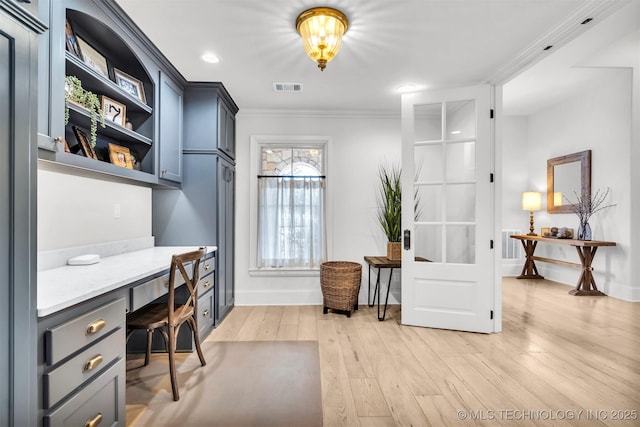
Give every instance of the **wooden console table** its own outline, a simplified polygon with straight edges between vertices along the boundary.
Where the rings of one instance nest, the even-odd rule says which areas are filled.
[[[562,239],[525,235],[512,235],[511,238],[520,240],[525,251],[526,259],[521,273],[518,279],[542,279],[543,277],[538,272],[535,261],[546,262],[581,269],[581,275],[574,290],[568,291],[572,295],[582,295],[601,296],[605,294],[597,289],[593,273],[592,262],[599,246],[616,246],[616,242],[596,241],[589,241],[573,239]],[[581,263],[581,264],[541,257],[533,255],[538,242],[542,242],[567,245],[576,247]]]

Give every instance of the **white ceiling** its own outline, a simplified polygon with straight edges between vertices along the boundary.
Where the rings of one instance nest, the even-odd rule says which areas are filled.
[[[352,111],[378,113],[399,112],[400,98],[394,88],[403,84],[412,83],[423,89],[472,85],[484,82],[501,83],[509,76],[541,57],[546,56],[613,11],[612,3],[594,0],[342,0],[117,0],[120,5],[185,77],[189,81],[222,81],[241,110]],[[337,57],[321,72],[305,54],[294,24],[298,13],[315,6],[330,6],[343,10],[351,24]],[[275,93],[272,88],[273,82],[303,83],[303,91],[299,93]],[[219,64],[205,64],[199,57],[206,52],[213,52],[223,59]],[[579,25],[583,20],[595,16],[593,24]],[[546,53],[541,49],[551,43],[555,47]]]

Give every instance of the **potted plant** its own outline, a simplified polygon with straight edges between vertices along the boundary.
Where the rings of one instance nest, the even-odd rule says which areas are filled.
[[[378,220],[388,240],[387,247],[387,258],[395,260],[401,259],[402,250],[401,247],[401,239],[402,235],[401,228],[401,195],[402,191],[401,184],[401,169],[397,166],[388,167],[383,165],[379,167],[379,174],[380,183],[378,203]]]
[[[81,81],[75,76],[65,76],[65,126],[69,122],[69,101],[77,104],[89,110],[91,121],[91,128],[90,130],[91,138],[90,142],[92,147],[95,147],[97,139],[97,121],[99,116],[101,126],[105,128],[104,116],[99,98],[93,93],[82,88]]]

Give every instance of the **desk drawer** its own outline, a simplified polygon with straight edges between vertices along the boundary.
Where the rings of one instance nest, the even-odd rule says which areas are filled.
[[[135,311],[167,293],[168,292],[169,274],[166,274],[150,281],[146,282],[131,289],[131,311]],[[180,280],[176,281],[180,283],[184,281]]]
[[[214,257],[208,258],[201,262],[199,268],[199,277],[203,278],[204,276],[209,274],[212,273],[215,268],[215,255]]]
[[[115,329],[125,327],[125,299],[120,299],[115,301],[53,328],[49,329],[45,332],[45,349],[46,364],[51,365],[56,364],[68,356],[93,342],[97,339],[109,333]]]
[[[201,340],[205,339],[204,338],[203,332],[211,328],[213,324],[214,320],[215,299],[213,290],[210,291],[199,297],[198,300],[197,314],[198,330]]]
[[[121,359],[61,406],[44,417],[44,425],[49,427],[66,426],[86,426],[91,421],[100,418],[101,422],[94,425],[106,426],[125,425],[125,360]]]
[[[125,350],[125,334],[123,329],[118,329],[117,331],[101,341],[96,343],[58,367],[45,374],[43,383],[44,389],[44,407],[49,408],[55,405],[63,398],[86,381],[90,380],[106,366],[108,366],[111,362],[124,354]]]
[[[198,295],[202,295],[213,289],[214,285],[215,275],[211,274],[209,274],[206,276],[201,278],[198,286],[197,293]]]

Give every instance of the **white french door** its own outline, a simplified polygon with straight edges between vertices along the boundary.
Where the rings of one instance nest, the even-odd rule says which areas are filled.
[[[477,332],[492,332],[499,329],[494,326],[495,277],[494,270],[493,229],[494,223],[493,182],[494,146],[491,125],[491,85],[407,94],[402,96],[402,221],[404,233],[404,246],[402,260],[402,324]]]

